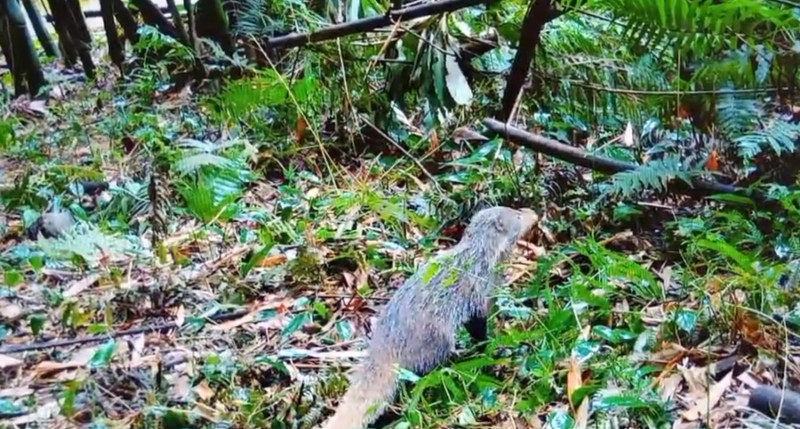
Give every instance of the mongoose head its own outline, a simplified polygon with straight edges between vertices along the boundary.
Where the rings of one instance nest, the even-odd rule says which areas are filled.
[[[499,258],[511,251],[518,240],[522,238],[538,221],[538,217],[533,210],[525,208],[517,209],[501,206],[497,206],[480,210],[474,215],[465,230],[463,241],[468,242],[472,246],[477,246],[494,253]]]

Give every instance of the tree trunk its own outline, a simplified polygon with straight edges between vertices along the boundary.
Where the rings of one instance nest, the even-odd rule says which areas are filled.
[[[139,40],[138,29],[138,25],[136,20],[131,12],[121,0],[112,0],[114,5],[114,12],[117,20],[122,28],[126,38],[132,45],[136,45]]]
[[[497,118],[504,122],[509,120],[515,109],[523,90],[523,86],[529,74],[535,51],[540,41],[541,32],[546,24],[560,15],[553,5],[552,0],[531,0],[525,17],[522,26],[516,54],[509,74],[504,92],[501,111],[497,113]]]
[[[0,13],[6,24],[6,29],[10,37],[11,56],[14,60],[13,74],[15,82],[15,96],[21,96],[24,92],[25,85],[31,97],[37,96],[46,83],[42,69],[31,39],[27,31],[27,25],[24,14],[16,0],[3,0],[0,4]]]
[[[9,30],[10,26],[4,12],[0,11],[0,37],[0,47],[7,62],[13,78],[14,90],[15,94],[23,94],[26,90],[26,86],[23,78],[17,76],[16,63]]]
[[[73,36],[73,40],[77,42],[77,49],[87,78],[91,79],[95,78],[95,67],[93,59],[91,55],[91,36],[84,16],[80,5],[79,0],[64,0],[68,13],[67,17],[71,35]]]
[[[228,56],[233,54],[235,49],[233,38],[230,33],[227,16],[224,11],[221,0],[199,0],[196,5],[196,23],[198,36],[210,38],[219,44]]]
[[[199,47],[197,41],[196,27],[194,10],[192,5],[191,0],[183,0],[183,5],[186,10],[187,14],[188,35],[191,47],[199,56]]]
[[[167,0],[168,7],[172,16],[173,24],[175,28],[180,41],[186,46],[190,46],[191,42],[183,24],[180,13],[174,0]]]
[[[49,33],[46,29],[43,18],[34,4],[32,0],[22,0],[23,5],[31,22],[33,28],[42,47],[47,55],[53,57],[58,57],[58,51]]]
[[[124,52],[123,45],[118,34],[114,19],[114,0],[100,0],[100,4],[104,28],[106,34],[108,46],[109,56],[114,64],[116,65],[122,75],[124,76]]]
[[[134,5],[142,14],[144,22],[155,27],[162,33],[174,38],[179,39],[179,37],[175,28],[161,12],[158,7],[149,0],[132,0]]]
[[[78,53],[66,19],[68,12],[63,0],[48,0],[53,18],[53,24],[57,34],[63,60],[67,68],[73,68],[78,58]]]

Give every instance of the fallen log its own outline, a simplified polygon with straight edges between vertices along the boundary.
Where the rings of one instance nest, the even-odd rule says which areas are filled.
[[[491,118],[485,118],[483,124],[492,132],[536,152],[542,153],[573,164],[588,168],[606,174],[613,174],[637,169],[639,165],[594,155],[576,147],[570,146],[549,138],[529,133],[520,129]],[[760,202],[775,202],[760,193],[706,179],[692,178],[690,192],[698,192],[702,194],[731,193],[748,197]],[[678,187],[689,187],[681,181],[673,184]]]

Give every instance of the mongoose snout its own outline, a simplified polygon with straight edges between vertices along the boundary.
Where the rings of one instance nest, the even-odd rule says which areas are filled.
[[[332,418],[325,423],[323,429],[361,429],[378,418],[395,395],[398,384],[396,366],[422,374],[426,373],[445,361],[454,349],[456,332],[464,325],[476,340],[486,337],[486,319],[489,298],[495,287],[502,283],[502,270],[497,269],[506,263],[517,242],[538,222],[539,218],[533,210],[498,206],[481,210],[472,217],[459,243],[423,264],[399,289],[381,312],[376,322],[365,359],[351,376],[350,386]]]

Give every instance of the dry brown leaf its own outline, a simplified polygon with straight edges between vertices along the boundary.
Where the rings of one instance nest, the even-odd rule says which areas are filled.
[[[76,296],[96,283],[101,277],[99,273],[94,273],[80,280],[73,282],[67,289],[62,295],[67,298]]]
[[[588,426],[589,416],[589,398],[584,398],[578,408],[575,412],[575,420],[574,429],[584,429]]]
[[[190,378],[186,375],[181,374],[175,377],[170,387],[170,392],[172,399],[183,400],[187,400],[191,391],[191,382]]]
[[[686,349],[680,345],[675,343],[667,343],[657,352],[652,355],[649,360],[652,362],[664,363],[673,362],[679,357],[686,353]]]
[[[16,387],[12,388],[0,389],[0,398],[17,398],[30,395],[36,391],[28,387]]]
[[[192,389],[201,399],[206,401],[210,399],[214,396],[215,392],[211,389],[206,380],[204,380]]]
[[[466,127],[460,127],[453,131],[451,135],[453,141],[460,144],[465,141],[488,141],[489,138],[475,131],[470,128],[465,126]]]
[[[276,309],[289,304],[283,300],[274,300],[258,306],[247,314],[237,319],[230,320],[211,327],[212,330],[231,330],[250,322],[254,321],[261,311],[269,309]]]
[[[21,365],[23,361],[9,356],[0,354],[0,368],[5,369],[12,368]]]
[[[572,356],[569,362],[569,366],[567,376],[567,388],[568,400],[573,410],[575,409],[573,404],[572,397],[575,391],[582,386],[582,375],[580,363],[576,357]]]
[[[63,362],[45,361],[36,365],[32,370],[34,377],[43,377],[52,373],[60,371],[78,368],[82,367],[84,364],[80,362],[71,361]]]
[[[287,256],[283,254],[274,255],[270,256],[264,258],[259,265],[262,268],[266,268],[276,266],[285,263],[287,260]]]
[[[207,420],[217,423],[218,419],[218,412],[209,406],[202,403],[195,403],[195,407],[193,408],[192,412],[196,413],[201,416]]]
[[[317,197],[321,194],[321,190],[317,187],[313,187],[306,192],[305,197],[308,201]]]
[[[683,380],[683,376],[678,373],[674,373],[667,377],[665,377],[659,380],[659,391],[660,397],[664,400],[668,400],[673,398],[679,387],[682,380]]]
[[[751,388],[755,388],[761,385],[761,384],[753,375],[750,371],[745,371],[736,378],[745,385]]]
[[[681,415],[686,421],[696,421],[707,415],[707,412],[712,411],[718,403],[732,382],[732,371],[729,371],[723,379],[711,386],[706,395],[696,399],[693,405],[689,409],[682,412]]]
[[[21,306],[10,302],[6,300],[0,300],[0,318],[8,322],[13,322],[24,316],[24,312]]]
[[[183,305],[179,305],[176,311],[175,320],[176,327],[181,327],[183,324],[185,320],[185,309]]]

